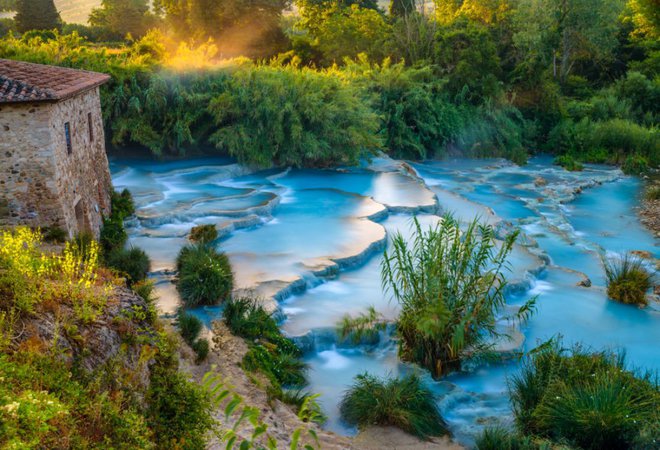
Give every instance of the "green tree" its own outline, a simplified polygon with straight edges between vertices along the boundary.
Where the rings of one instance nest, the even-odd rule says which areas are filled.
[[[299,8],[300,14],[299,27],[308,32],[314,37],[325,20],[332,15],[338,10],[349,8],[354,5],[367,9],[371,9],[375,11],[379,11],[378,0],[295,0],[295,4]]]
[[[347,8],[337,8],[323,20],[316,33],[318,47],[328,62],[340,62],[344,57],[354,58],[361,53],[366,53],[372,60],[381,61],[387,54],[387,49],[391,33],[391,26],[380,13],[372,9],[364,8],[354,4]]]
[[[590,65],[597,61],[604,61],[611,57],[612,52],[617,42],[618,18],[623,10],[623,1],[617,0],[520,0],[516,11],[514,20],[517,31],[514,36],[514,42],[521,54],[523,64],[534,65],[536,60],[543,66],[551,69],[553,77],[565,83],[579,60],[588,60]]]
[[[135,38],[140,38],[145,35],[149,28],[155,25],[155,16],[150,12],[148,0],[102,0],[101,7],[93,9],[90,15],[89,20],[90,25],[104,28],[109,33],[111,38],[120,39],[124,37],[128,34]]]
[[[416,10],[416,4],[415,0],[391,0],[389,8],[389,12],[391,16],[400,17],[404,17],[415,12]]]
[[[44,30],[61,29],[62,21],[53,1],[54,0],[17,0],[16,7],[16,14],[14,18],[17,30],[22,33],[32,30]]]
[[[500,70],[500,61],[496,47],[488,28],[480,23],[461,18],[450,25],[439,29],[436,38],[436,49],[435,61],[439,65],[441,73],[447,77],[449,91],[454,95],[462,91],[465,86],[468,90],[466,98],[473,103],[478,104],[489,98],[496,96],[501,90],[499,82]]]

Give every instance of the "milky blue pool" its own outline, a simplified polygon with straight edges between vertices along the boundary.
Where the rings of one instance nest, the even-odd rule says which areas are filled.
[[[640,190],[640,182],[610,167],[588,166],[582,173],[572,173],[551,165],[548,158],[535,158],[524,168],[499,160],[432,161],[412,164],[415,174],[398,162],[382,158],[360,168],[344,170],[308,170],[268,171],[253,173],[227,159],[204,159],[175,162],[112,160],[111,165],[115,187],[130,189],[138,205],[137,218],[129,223],[130,242],[145,249],[152,258],[163,313],[174,313],[179,301],[170,280],[175,258],[192,225],[214,222],[223,236],[219,245],[229,255],[236,273],[237,286],[262,298],[265,304],[283,314],[282,329],[306,350],[305,360],[309,365],[309,390],[321,394],[320,400],[329,418],[326,427],[346,435],[357,432],[340,421],[337,406],[342,393],[358,373],[397,374],[420,369],[398,362],[395,343],[384,333],[379,345],[356,347],[336,342],[334,327],[343,314],[358,314],[373,305],[387,319],[395,319],[399,307],[381,291],[380,262],[389,236],[396,232],[409,233],[413,215],[426,226],[434,224],[441,213],[452,212],[463,222],[477,216],[504,232],[518,227],[523,234],[510,259],[513,268],[509,277],[516,286],[507,297],[512,306],[538,294],[538,313],[522,328],[525,350],[560,333],[568,343],[579,341],[596,348],[609,347],[624,348],[632,365],[660,370],[660,312],[652,307],[644,309],[617,304],[606,299],[601,257],[633,250],[646,251],[659,258],[658,240],[638,223],[634,210]],[[517,361],[508,362],[477,366],[435,383],[425,375],[456,438],[468,445],[483,426],[511,421],[506,391],[506,375],[517,369]],[[220,314],[220,307],[193,311],[208,323]],[[586,276],[593,282],[590,288],[577,286]]]

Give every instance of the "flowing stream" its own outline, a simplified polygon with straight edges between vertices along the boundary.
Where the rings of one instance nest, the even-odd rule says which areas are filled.
[[[328,170],[249,171],[227,159],[200,159],[172,162],[111,160],[115,189],[129,188],[138,206],[137,218],[127,225],[131,243],[141,247],[150,255],[163,313],[173,314],[179,302],[171,277],[176,256],[192,226],[215,222],[221,234],[219,247],[230,256],[238,288],[262,298],[266,306],[282,316],[282,329],[305,349],[310,391],[321,394],[320,402],[329,418],[326,427],[343,435],[357,432],[339,420],[338,402],[355,375],[366,372],[381,375],[419,371],[437,395],[441,410],[457,440],[469,446],[482,427],[512,421],[505,378],[517,369],[518,360],[510,359],[500,363],[475,364],[467,370],[435,382],[421,369],[397,361],[396,344],[385,331],[377,344],[354,346],[337,340],[334,327],[344,314],[359,314],[371,305],[387,319],[395,319],[399,306],[381,290],[380,265],[389,236],[396,232],[409,236],[413,215],[425,226],[435,224],[442,213],[451,212],[465,223],[476,217],[495,226],[501,236],[518,227],[523,232],[510,257],[508,303],[514,306],[537,294],[537,313],[519,330],[511,330],[515,339],[497,344],[503,353],[529,349],[560,333],[566,343],[581,342],[590,347],[625,349],[630,365],[660,370],[660,309],[654,304],[644,309],[618,304],[606,298],[601,257],[641,250],[659,258],[658,241],[639,222],[634,211],[641,182],[610,167],[588,165],[583,172],[572,173],[552,165],[550,158],[538,157],[522,168],[501,160],[452,160],[407,164],[381,157],[355,169]],[[220,306],[193,310],[206,324],[220,316]],[[579,286],[589,279],[592,287]]]

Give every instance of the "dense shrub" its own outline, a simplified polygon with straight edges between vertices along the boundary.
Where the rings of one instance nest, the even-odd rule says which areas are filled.
[[[489,350],[488,336],[495,336],[495,317],[504,307],[504,290],[507,283],[504,274],[507,259],[517,237],[517,233],[510,234],[498,248],[495,239],[495,231],[492,226],[479,224],[476,219],[466,228],[462,227],[456,219],[448,215],[437,225],[425,231],[416,219],[411,241],[407,242],[399,232],[393,238],[392,249],[386,252],[382,265],[382,281],[401,305],[401,312],[397,322],[397,330],[400,337],[398,354],[405,360],[417,363],[430,371],[434,377],[439,377],[451,371],[460,369],[462,360]],[[519,309],[517,316],[523,318],[530,313],[533,305],[531,300]]]
[[[447,433],[444,422],[439,412],[433,393],[425,387],[417,375],[410,375],[401,379],[380,379],[366,373],[357,376],[354,383],[344,395],[340,405],[341,416],[347,423],[361,427],[373,425],[396,426],[423,439]]]
[[[100,237],[99,241],[105,254],[109,254],[114,250],[122,250],[128,240],[128,236],[124,228],[123,220],[111,216],[108,218],[104,218],[102,227],[100,233]]]
[[[251,298],[238,298],[226,303],[223,315],[226,324],[232,333],[245,339],[249,347],[249,351],[245,356],[243,362],[244,367],[251,371],[259,371],[263,373],[269,378],[276,396],[282,397],[282,387],[301,386],[306,383],[304,375],[305,365],[300,361],[301,351],[290,339],[283,336],[274,318],[260,306],[256,300]]]
[[[622,171],[627,174],[632,175],[639,175],[644,173],[649,170],[649,163],[647,158],[640,155],[636,154],[627,156],[622,165],[621,166]]]
[[[214,224],[207,224],[195,226],[191,229],[189,237],[190,241],[201,244],[210,244],[217,240],[218,236],[218,232]]]
[[[554,158],[553,164],[558,165],[569,171],[582,171],[584,167],[581,163],[577,161],[570,155],[562,155]]]
[[[112,211],[111,213],[112,217],[122,220],[122,221],[135,213],[135,205],[131,193],[126,188],[121,192],[113,191],[111,194],[111,199]]]
[[[218,148],[234,156],[242,163],[259,167],[282,166],[327,166],[343,164],[355,164],[365,152],[379,148],[381,143],[376,133],[377,117],[361,99],[359,93],[354,86],[344,83],[332,72],[321,72],[293,66],[256,66],[235,71],[230,78],[227,91],[213,98],[209,107],[214,117],[217,130],[212,136],[212,140]]]
[[[89,354],[99,350],[88,345],[89,333],[81,333],[84,326],[88,332],[104,333],[103,327],[115,327],[117,323],[104,320],[110,294],[119,283],[108,271],[99,266],[99,248],[95,241],[82,238],[68,243],[61,254],[46,254],[41,251],[40,233],[24,228],[0,232],[0,386],[0,448],[133,448],[147,449],[170,448],[201,449],[212,424],[208,403],[208,394],[178,373],[178,364],[170,338],[158,322],[152,305],[148,304],[147,311],[134,309],[121,316],[122,322],[134,320],[136,313],[145,313],[151,327],[144,329],[139,340],[122,342],[122,350],[105,364],[91,371],[63,360],[53,341],[34,336],[17,348],[9,343],[18,342],[26,327],[34,318],[45,317],[55,309],[62,324],[60,336],[75,340],[78,354]],[[128,353],[143,356],[151,380],[147,389],[143,379],[127,369],[123,359]],[[133,286],[144,298],[151,298],[151,287]]]
[[[156,437],[160,448],[177,448],[193,450],[206,448],[206,434],[213,424],[211,416],[211,405],[208,393],[198,386],[188,381],[182,373],[156,367],[152,372],[147,399],[149,405],[148,416],[148,422]]]
[[[652,275],[644,268],[643,263],[639,258],[630,255],[626,255],[622,258],[616,258],[609,260],[604,260],[603,263],[605,268],[607,285],[607,293],[610,298],[627,304],[645,305],[647,302],[646,297],[646,293],[652,286]]]
[[[116,248],[105,255],[105,262],[106,266],[114,269],[126,278],[127,284],[130,286],[145,279],[150,269],[150,259],[146,253],[140,248],[132,247],[128,249]]]
[[[177,269],[179,273],[177,288],[186,306],[211,305],[227,299],[230,295],[233,287],[233,276],[228,258],[224,253],[220,253],[210,246],[198,244],[182,248],[177,258]]]
[[[631,449],[634,442],[644,442],[650,446],[654,438],[649,438],[648,428],[656,427],[659,419],[660,393],[658,385],[649,375],[640,375],[626,369],[623,356],[608,352],[590,352],[578,347],[567,350],[562,348],[560,343],[552,342],[533,353],[525,362],[520,372],[509,380],[510,395],[517,426],[522,433],[543,436],[556,441],[564,441],[584,449]]]

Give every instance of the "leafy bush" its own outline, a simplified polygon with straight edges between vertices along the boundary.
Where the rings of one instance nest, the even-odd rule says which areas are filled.
[[[628,254],[621,258],[617,258],[603,261],[606,273],[607,289],[607,293],[609,297],[622,303],[643,305],[647,304],[646,293],[652,286],[652,276],[644,267],[642,261],[638,258]]]
[[[462,359],[488,351],[491,345],[487,340],[489,336],[496,336],[495,317],[505,304],[504,291],[507,283],[504,274],[507,258],[519,233],[512,233],[498,246],[495,239],[495,231],[492,226],[479,224],[476,219],[465,230],[454,217],[447,215],[439,224],[424,231],[415,218],[412,240],[408,243],[399,232],[393,238],[392,249],[386,252],[382,265],[383,283],[393,294],[402,307],[397,323],[397,330],[400,337],[399,352],[402,359],[415,362],[430,370],[434,377],[439,377],[451,371],[460,369]],[[517,316],[522,319],[530,313],[533,306],[533,300],[520,307]]]
[[[218,237],[218,232],[214,224],[206,224],[204,225],[194,226],[190,232],[189,238],[191,242],[202,244],[210,244],[215,241]]]
[[[357,376],[354,383],[349,390],[345,393],[340,405],[341,416],[347,423],[364,427],[372,425],[396,426],[423,439],[447,433],[444,422],[439,412],[433,393],[425,387],[417,375],[410,375],[401,379],[380,379],[366,373]]]
[[[631,175],[639,175],[647,172],[649,168],[649,163],[646,157],[636,154],[627,156],[622,165],[621,168],[624,173]]]
[[[659,421],[660,392],[657,382],[652,380],[651,375],[642,375],[626,370],[623,356],[609,352],[590,352],[576,346],[570,350],[562,349],[560,342],[552,342],[533,352],[523,365],[520,373],[509,380],[510,395],[517,426],[522,433],[544,436],[555,441],[565,441],[584,449],[629,449],[635,441],[647,439],[646,431]]]
[[[124,228],[122,220],[111,216],[108,218],[104,218],[102,227],[100,233],[100,237],[99,241],[106,255],[110,253],[114,250],[120,250],[124,248],[128,239],[128,236]]]
[[[211,139],[216,146],[234,156],[242,163],[259,167],[282,166],[326,166],[342,164],[356,164],[365,151],[380,148],[380,140],[376,134],[377,117],[361,100],[359,94],[353,86],[341,82],[335,74],[290,66],[273,67],[269,66],[256,66],[236,71],[232,74],[227,91],[211,100],[209,108],[214,117],[217,128]]]
[[[581,163],[575,160],[572,156],[568,155],[562,155],[554,158],[553,164],[558,165],[569,171],[582,171],[584,167]]]
[[[114,269],[122,275],[126,277],[127,284],[130,286],[144,280],[147,276],[150,269],[150,259],[146,253],[140,248],[132,247],[127,249],[116,248],[110,251],[105,257],[105,263],[107,267]]]
[[[114,190],[111,194],[111,216],[123,221],[135,213],[135,205],[131,194],[129,190],[125,189],[120,193]]]
[[[207,392],[200,387],[188,381],[183,374],[157,367],[152,372],[147,399],[149,405],[148,416],[148,422],[159,444],[159,448],[178,448],[194,450],[205,448],[206,444],[206,434],[213,425],[213,420],[211,416],[211,403]]]
[[[260,306],[256,300],[251,298],[238,298],[226,303],[223,315],[226,324],[232,333],[245,339],[250,348],[243,361],[244,368],[251,371],[260,371],[268,377],[273,387],[276,396],[282,397],[282,387],[301,386],[307,383],[303,374],[307,367],[299,359],[301,355],[300,349],[294,344],[292,340],[283,336],[273,317]]]
[[[224,253],[220,253],[210,246],[199,244],[183,247],[177,258],[177,267],[179,274],[177,288],[186,306],[192,307],[205,304],[210,305],[228,299],[233,287],[233,276],[228,258]]]
[[[122,342],[122,352],[92,372],[62,359],[52,340],[42,340],[34,336],[17,348],[6,343],[19,341],[25,327],[15,326],[20,323],[29,324],[33,317],[43,317],[57,309],[62,326],[60,335],[75,339],[81,355],[99,350],[88,346],[78,331],[86,325],[88,330],[97,330],[101,323],[98,319],[107,307],[110,292],[117,286],[117,280],[99,266],[99,247],[95,241],[83,238],[68,242],[62,254],[46,254],[41,251],[41,233],[20,226],[12,231],[0,231],[0,379],[0,412],[0,448],[131,448],[149,449],[164,448],[203,448],[205,437],[212,425],[206,394],[178,373],[178,364],[167,334],[160,328],[151,304],[146,312],[153,326],[143,332],[140,340]],[[128,374],[123,361],[125,346],[137,346],[129,349],[144,358],[151,376],[151,383],[148,390],[142,378]],[[132,287],[145,298],[151,298],[153,285],[144,283]],[[127,321],[135,320],[134,313],[145,312],[135,309],[125,311],[121,318]]]
[[[135,283],[130,288],[148,304],[147,317],[148,321],[152,324],[156,322],[158,316],[158,312],[155,305],[157,298],[155,294],[155,285],[153,280],[146,279]]]

